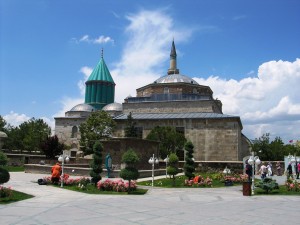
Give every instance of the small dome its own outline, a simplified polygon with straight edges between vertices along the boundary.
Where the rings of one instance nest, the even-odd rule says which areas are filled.
[[[6,133],[1,131],[0,132],[0,138],[7,138],[8,137]]]
[[[96,111],[94,107],[88,104],[87,104],[81,103],[83,104],[79,104],[73,107],[70,111],[84,111],[89,112]]]
[[[102,108],[102,110],[107,111],[122,111],[123,109],[122,104],[118,103],[112,103],[110,104],[109,104]]]
[[[166,75],[160,78],[153,82],[156,83],[184,83],[195,84],[199,84],[196,81],[184,75],[178,74],[173,74],[169,75]]]

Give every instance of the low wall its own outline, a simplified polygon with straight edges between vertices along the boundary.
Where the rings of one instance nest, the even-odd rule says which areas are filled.
[[[26,164],[24,165],[25,173],[34,173],[45,174],[45,176],[51,176],[51,170],[52,166],[50,165],[42,165],[30,164]],[[64,173],[68,174],[72,176],[85,176],[89,177],[91,175],[89,175],[91,168],[73,167],[70,165],[68,166],[64,166]],[[151,177],[152,175],[152,170],[139,170],[140,176],[140,178]],[[165,173],[165,169],[155,169],[154,172],[155,176],[164,175]],[[119,177],[120,170],[113,170],[110,174],[111,177]],[[107,176],[107,170],[103,168],[103,172],[101,174],[102,178],[103,177]]]

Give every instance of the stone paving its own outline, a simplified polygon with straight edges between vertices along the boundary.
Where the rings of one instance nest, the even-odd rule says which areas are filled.
[[[36,184],[37,179],[46,176],[41,174],[31,174],[20,172],[11,172],[11,180],[4,186],[11,186],[16,190],[36,196],[30,199],[6,205],[0,205],[0,224],[6,225],[25,224],[23,225],[60,224],[87,224],[91,225],[96,224],[108,224],[112,225],[116,224],[138,224],[142,225],[147,224],[166,224],[170,225],[177,224],[208,224],[212,225],[227,224],[298,224],[300,221],[299,209],[300,203],[300,196],[243,196],[241,186],[235,186],[223,188],[201,189],[192,189],[184,188],[180,189],[166,188],[150,188],[147,194],[142,196],[112,195],[90,195],[82,193],[70,191],[59,188]],[[284,183],[284,177],[274,177],[280,183]]]

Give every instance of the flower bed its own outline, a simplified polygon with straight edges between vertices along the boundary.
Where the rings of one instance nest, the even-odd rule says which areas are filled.
[[[1,186],[0,187],[0,198],[2,198],[11,197],[13,192],[11,187],[5,188],[7,187]]]
[[[300,185],[297,181],[292,179],[288,179],[285,184],[286,187],[288,191],[292,191],[299,192],[300,190]]]
[[[105,181],[101,181],[101,179],[97,184],[97,188],[102,191],[110,191],[123,192],[127,192],[129,187],[129,182],[124,182],[124,181],[120,179],[116,180],[106,179]],[[131,181],[130,184],[130,190],[132,190],[132,191],[137,189],[137,186],[135,181]]]

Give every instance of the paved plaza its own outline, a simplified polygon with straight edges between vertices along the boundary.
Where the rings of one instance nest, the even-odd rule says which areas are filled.
[[[41,174],[31,174],[20,172],[11,172],[11,180],[4,186],[11,186],[16,190],[36,196],[30,199],[6,205],[0,205],[0,224],[5,225],[22,224],[26,225],[59,224],[67,224],[80,225],[87,224],[91,225],[96,224],[123,224],[151,224],[155,225],[164,224],[207,224],[211,225],[220,224],[247,224],[251,225],[260,224],[300,224],[300,219],[299,209],[300,205],[300,196],[243,196],[241,186],[234,186],[230,187],[205,189],[201,188],[195,188],[191,189],[187,188],[178,189],[168,188],[150,188],[147,194],[142,196],[126,195],[92,195],[70,191],[50,186],[36,184],[36,180],[45,176]],[[275,177],[279,183],[284,183],[284,177]]]

